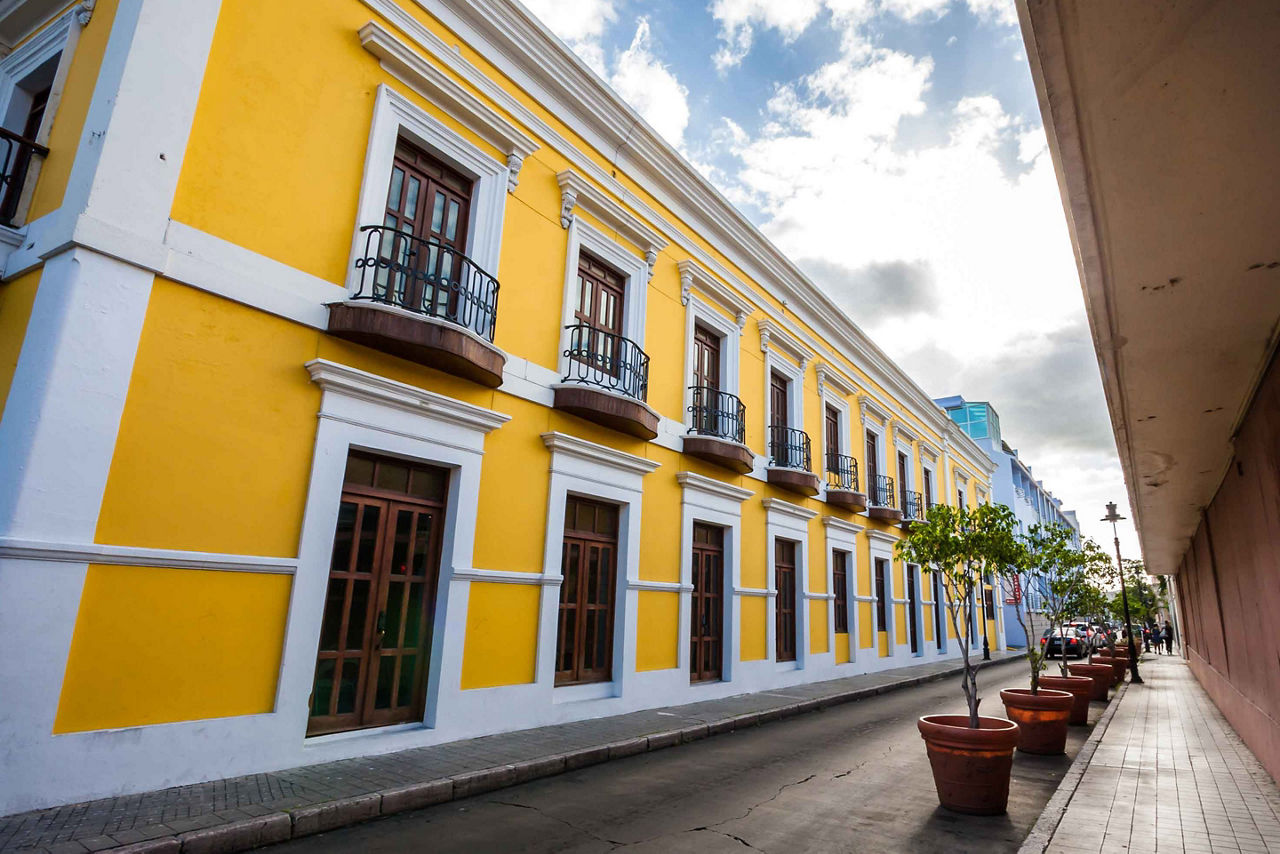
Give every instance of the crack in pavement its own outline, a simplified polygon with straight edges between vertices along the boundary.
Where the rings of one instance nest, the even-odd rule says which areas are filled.
[[[741,837],[727,832],[716,830],[710,827],[696,827],[687,832],[696,832],[703,831],[715,833],[738,842],[742,845],[752,850],[763,852],[763,849],[759,849],[754,846]]]
[[[787,783],[778,788],[772,796],[749,807],[743,815],[723,820],[707,826],[693,829],[698,830],[712,830],[725,824],[746,819],[756,809],[777,799],[786,789],[806,783],[814,779],[817,774],[811,774],[800,780]]]
[[[536,806],[525,804],[495,800],[489,800],[490,803],[533,811],[546,818],[553,820],[594,839],[608,844],[615,848],[635,844],[615,840],[599,835],[588,829],[548,813]]]

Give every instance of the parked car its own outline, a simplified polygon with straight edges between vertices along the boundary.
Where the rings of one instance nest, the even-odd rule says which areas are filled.
[[[1082,658],[1086,656],[1089,649],[1088,638],[1075,628],[1068,625],[1058,629],[1047,629],[1040,641],[1043,653],[1047,658],[1062,657]]]

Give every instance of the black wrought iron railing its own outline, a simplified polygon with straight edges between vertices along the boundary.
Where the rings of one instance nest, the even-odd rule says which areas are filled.
[[[585,324],[567,326],[568,345],[564,355],[568,357],[568,371],[562,381],[595,386],[618,392],[641,401],[646,401],[650,357],[634,342],[622,336]]]
[[[903,500],[903,515],[905,519],[916,520],[925,520],[925,507],[921,493],[912,491],[904,491],[902,496]]]
[[[690,433],[721,438],[740,443],[745,441],[745,406],[737,396],[706,386],[694,386],[690,388],[692,395],[692,402],[689,408],[691,419]]]
[[[6,129],[0,127],[0,195],[0,222],[6,226],[13,227],[30,166],[34,156],[46,157],[50,151],[46,147]]]
[[[859,484],[857,462],[853,457],[834,453],[828,453],[826,461],[826,477],[828,489],[846,490],[857,492]]]
[[[494,335],[499,287],[498,281],[456,249],[432,239],[426,239],[385,226],[362,226],[359,231],[364,235],[363,255],[354,262],[360,272],[359,289],[350,299],[374,301],[449,322],[472,331],[492,343]]]
[[[872,506],[894,509],[897,503],[893,477],[884,475],[876,475],[869,479],[869,500]]]
[[[811,444],[809,436],[803,430],[772,424],[769,428],[769,439],[770,465],[807,471],[811,471]]]

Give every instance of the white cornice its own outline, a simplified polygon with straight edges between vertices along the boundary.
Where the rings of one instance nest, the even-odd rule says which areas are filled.
[[[901,538],[882,531],[871,529],[865,531],[867,536],[871,540],[883,542],[891,544],[896,544]]]
[[[860,407],[862,424],[865,426],[868,416],[887,427],[890,421],[890,416],[889,412],[876,403],[868,394],[863,393],[858,395],[858,402]]]
[[[691,259],[686,259],[676,263],[680,276],[682,305],[687,305],[692,291],[695,288],[714,303],[735,317],[739,329],[744,328],[747,317],[754,311],[751,303],[739,296],[717,280],[701,266]]]
[[[369,21],[358,33],[362,46],[379,59],[386,70],[412,87],[434,104],[507,156],[507,164],[510,171],[508,190],[513,191],[517,184],[517,176],[524,159],[540,147],[539,143],[485,104],[478,98],[376,22]],[[391,18],[407,16],[403,11],[386,3],[391,8],[379,10]]]
[[[810,520],[817,516],[818,512],[779,499],[771,498],[763,498],[762,504],[768,513],[786,516],[805,521]]]
[[[753,491],[736,487],[718,480],[694,473],[685,471],[677,473],[676,478],[678,483],[687,490],[708,494],[715,497],[734,501],[740,503],[755,495]]]
[[[394,408],[420,416],[426,416],[487,433],[510,420],[512,416],[470,404],[433,392],[323,359],[314,359],[304,364],[312,378],[326,393],[333,392]]]
[[[895,440],[906,444],[910,444],[919,440],[919,436],[907,426],[900,421],[895,419],[893,425]]]
[[[827,515],[822,517],[822,524],[829,529],[851,535],[857,535],[865,530],[865,526],[854,523],[832,516]]]
[[[919,440],[919,450],[922,457],[926,457],[936,462],[940,453],[937,448],[925,440]]]
[[[659,467],[661,463],[614,449],[559,432],[548,432],[541,434],[543,444],[555,454],[562,454],[619,470],[631,474],[645,475]]]
[[[858,394],[857,387],[832,366],[826,363],[819,362],[816,366],[816,370],[819,393],[824,393],[828,385],[832,390],[847,397]]]
[[[555,175],[561,191],[561,203],[560,220],[562,227],[568,228],[573,220],[575,209],[581,209],[614,230],[643,250],[651,272],[659,254],[668,244],[667,240],[638,217],[597,189],[595,185],[573,170],[564,170]]]
[[[761,350],[765,352],[775,350],[789,356],[797,361],[802,371],[813,356],[813,352],[802,344],[778,324],[765,318],[759,318],[758,323],[761,342]]]

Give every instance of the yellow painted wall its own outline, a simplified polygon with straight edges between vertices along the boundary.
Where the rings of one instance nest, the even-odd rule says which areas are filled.
[[[302,364],[316,355],[316,331],[167,280],[157,279],[152,291],[97,528],[97,543],[270,556],[296,556],[312,456],[320,394]]]
[[[889,652],[888,633],[882,631],[877,633],[877,646],[879,656],[884,657],[888,656]]]
[[[34,269],[6,283],[0,284],[0,418],[2,418],[11,386],[41,277],[41,269]]]
[[[835,652],[834,659],[836,664],[841,664],[851,662],[850,647],[850,635],[847,633],[835,633]]]
[[[82,31],[71,62],[63,91],[50,130],[48,145],[50,152],[43,162],[27,217],[31,221],[55,209],[61,205],[83,131],[86,118],[118,6],[118,0],[98,0],[90,24]]]
[[[860,601],[857,605],[859,616],[859,649],[870,649],[875,645],[874,614],[872,603]]]
[[[810,641],[810,652],[816,654],[828,652],[828,600],[822,599],[809,600]]]
[[[473,581],[470,586],[461,685],[465,689],[532,683],[535,679],[535,663],[541,587],[533,584],[485,583]]]
[[[770,655],[767,646],[767,598],[762,596],[749,595],[738,597],[741,626],[741,660],[746,661],[767,659]]]
[[[122,566],[91,565],[87,571],[53,731],[62,733],[269,712],[273,710],[292,577],[285,575]]]
[[[638,597],[637,632],[637,654],[636,671],[648,671],[674,668],[678,666],[679,636],[679,594],[660,591],[641,590]]]

